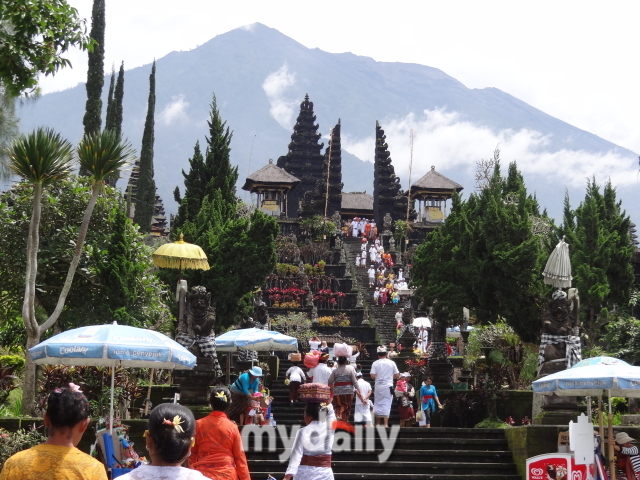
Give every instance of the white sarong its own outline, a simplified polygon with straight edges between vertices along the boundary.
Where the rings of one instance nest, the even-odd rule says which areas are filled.
[[[391,406],[393,397],[390,391],[390,387],[387,385],[383,385],[376,382],[375,388],[375,392],[374,413],[376,416],[387,417],[390,415]]]
[[[356,402],[354,413],[354,421],[357,423],[370,423],[372,422],[369,402],[363,404],[357,401]]]

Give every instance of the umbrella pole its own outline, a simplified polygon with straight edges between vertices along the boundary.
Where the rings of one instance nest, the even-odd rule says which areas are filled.
[[[609,439],[613,438],[613,434],[612,417],[613,419],[611,404],[611,392],[609,389],[608,394],[608,437]],[[611,480],[616,480],[616,474],[614,456],[614,449],[613,445],[609,442],[609,461],[611,476]]]
[[[111,381],[110,404],[110,434],[113,440],[113,433],[114,411],[114,386],[115,370],[115,366],[111,366]]]
[[[228,352],[227,353],[226,372],[226,384],[230,386],[230,374],[232,358],[232,352],[230,351]]]
[[[152,368],[150,373],[150,377],[148,390],[145,405],[144,413],[145,419],[149,413],[149,407],[151,391],[154,377],[155,369]]]
[[[598,396],[598,413],[599,429],[599,433],[601,440],[601,442],[604,442],[605,437],[604,436],[603,417],[602,406],[602,396]]]

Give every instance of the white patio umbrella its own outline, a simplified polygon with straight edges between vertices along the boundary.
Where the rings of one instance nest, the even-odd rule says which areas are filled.
[[[427,317],[417,317],[412,321],[412,325],[419,328],[422,327],[427,328],[431,328],[432,324],[431,325],[431,320]]]
[[[563,237],[552,252],[547,262],[544,270],[542,274],[544,278],[544,283],[551,285],[557,288],[567,288],[571,287],[572,276],[571,273],[571,266],[569,252],[569,245],[565,242]]]
[[[608,357],[601,357],[601,363],[589,364],[595,359],[587,359],[566,370],[560,371],[537,380],[532,383],[534,392],[546,395],[554,394],[561,396],[602,396],[605,390],[608,396],[608,434],[610,439],[613,435],[611,400],[612,396],[640,398],[640,367],[632,366],[621,360]],[[615,468],[613,464],[613,446],[609,446],[609,458],[612,477],[615,480]],[[602,433],[602,419],[600,415],[600,429]]]
[[[116,366],[143,368],[192,369],[196,363],[196,357],[181,345],[159,332],[123,325],[113,324],[90,326],[73,329],[54,336],[29,349],[29,354],[35,364],[54,365],[97,366],[111,367],[110,433],[113,433],[114,374]]]

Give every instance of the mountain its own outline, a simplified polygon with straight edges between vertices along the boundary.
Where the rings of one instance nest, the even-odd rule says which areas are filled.
[[[559,219],[566,187],[574,205],[584,197],[584,186],[593,169],[606,177],[634,170],[636,154],[553,117],[495,88],[471,89],[436,68],[416,64],[386,63],[348,53],[336,54],[308,48],[273,29],[258,23],[219,35],[193,50],[171,53],[157,60],[156,88],[155,183],[169,213],[177,211],[172,192],[177,184],[184,191],[180,169],[187,169],[196,139],[203,145],[211,99],[214,92],[222,115],[233,132],[231,160],[239,166],[240,186],[248,173],[285,154],[299,106],[307,92],[313,102],[322,135],[327,136],[340,117],[343,137],[343,179],[346,191],[372,191],[375,120],[379,120],[387,132],[391,154],[404,186],[408,183],[408,126],[413,126],[426,146],[416,152],[411,181],[415,181],[433,165],[445,175],[473,191],[475,160],[488,157],[499,142],[504,162],[516,159],[523,170],[529,191],[536,191],[552,215]],[[74,142],[80,140],[86,95],[84,83],[73,88],[45,95],[20,109],[22,131],[28,131],[40,125],[50,125]],[[139,149],[147,104],[149,65],[126,71],[123,134]],[[640,210],[632,200],[634,186],[629,183],[617,187],[625,208],[638,219]],[[516,147],[522,136],[526,137],[526,151]],[[437,147],[429,144],[439,138]],[[565,165],[561,175],[558,165]],[[118,185],[126,185],[126,177]],[[447,132],[452,136],[445,143]]]

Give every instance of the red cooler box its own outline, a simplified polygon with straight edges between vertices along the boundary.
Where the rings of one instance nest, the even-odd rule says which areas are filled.
[[[547,480],[551,479],[560,480],[596,480],[595,465],[576,465],[572,454],[566,453],[552,453],[537,456],[527,459],[526,464],[527,480]]]

